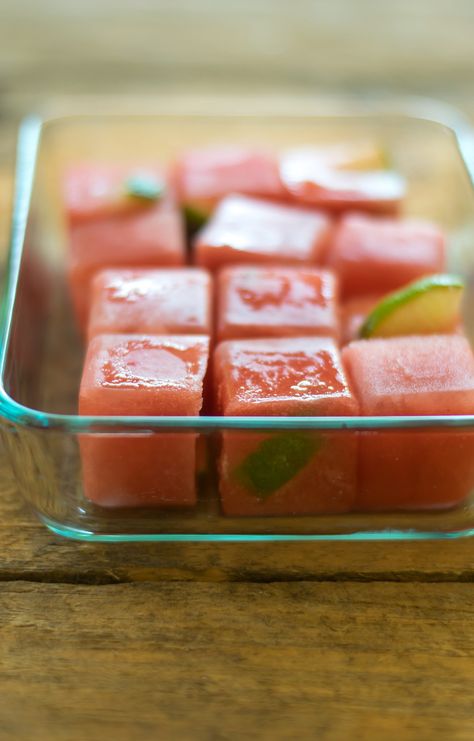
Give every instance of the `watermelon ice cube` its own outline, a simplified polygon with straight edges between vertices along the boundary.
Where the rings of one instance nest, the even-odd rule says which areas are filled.
[[[68,270],[69,280],[73,302],[79,326],[86,331],[90,302],[90,284],[93,274],[104,268],[121,267],[163,267],[182,266],[185,262],[185,245],[184,230],[181,217],[175,206],[169,201],[164,201],[137,211],[116,214],[100,219],[86,222],[73,226],[70,233],[70,248]]]
[[[378,304],[382,297],[380,294],[370,294],[368,295],[356,296],[343,303],[341,307],[341,343],[344,345],[359,337],[359,332],[365,320],[374,307]]]
[[[88,329],[89,339],[98,334],[117,333],[138,334],[142,333],[161,334],[211,334],[211,279],[206,271],[192,268],[170,269],[138,269],[112,269],[99,272],[93,279],[91,287],[91,306]]]
[[[370,172],[371,171],[384,170],[388,167],[389,159],[388,153],[379,142],[368,139],[351,139],[317,145],[293,148],[285,151],[280,158],[282,170],[288,168],[292,174],[300,180],[305,173],[310,176],[323,168],[333,170]]]
[[[210,221],[196,237],[194,245],[196,263],[213,271],[229,264],[258,263],[288,265],[309,264],[321,263],[330,236],[332,222],[326,215],[317,211],[310,211],[291,206],[266,202],[262,200],[240,196],[229,196],[222,201]]]
[[[80,415],[117,416],[199,416],[203,400],[203,381],[208,359],[209,339],[204,336],[117,335],[96,335],[89,345],[85,361],[79,396],[79,411]],[[80,441],[85,496],[96,504],[107,507],[130,507],[147,506],[170,507],[193,506],[196,501],[196,433],[159,432],[146,434],[110,434],[82,435]]]
[[[342,512],[351,509],[356,489],[356,435],[346,432],[307,431],[295,429],[280,431],[225,431],[222,435],[222,445],[219,466],[221,504],[226,515],[280,515]],[[344,372],[337,347],[331,338],[304,337],[279,339],[227,341],[220,344],[215,352],[215,381],[218,393],[218,405],[221,414],[233,416],[344,416],[358,414],[358,406]]]
[[[341,221],[332,239],[328,253],[328,263],[338,274],[341,284],[341,292],[344,297],[374,293],[383,293],[401,287],[417,278],[432,273],[443,272],[445,265],[445,239],[441,230],[432,223],[411,219],[403,219],[399,220],[376,218],[359,214],[347,214]]]
[[[97,219],[132,210],[139,210],[164,196],[169,187],[161,167],[156,164],[124,163],[100,163],[82,162],[67,170],[62,181],[63,197],[67,219],[71,225]]]
[[[397,173],[385,169],[349,171],[337,168],[341,164],[336,158],[331,161],[331,157],[320,148],[305,148],[288,151],[282,155],[280,163],[281,180],[290,198],[299,203],[327,209],[338,213],[349,209],[369,212],[375,214],[393,215],[399,211],[406,188],[404,179]]]
[[[232,193],[237,193],[274,199],[283,197],[284,192],[280,179],[277,159],[275,155],[269,152],[243,146],[234,146],[213,147],[189,151],[176,160],[172,168],[172,179],[180,203],[197,214],[207,216],[220,199]]]
[[[338,295],[336,278],[331,271],[308,267],[270,267],[238,266],[223,270],[219,275],[217,289],[217,340],[265,337],[279,337],[305,335],[338,336],[339,330],[337,301]]]
[[[428,335],[365,340],[352,343],[343,350],[343,358],[361,407],[361,413],[368,416],[433,415],[471,415],[474,410],[474,357],[467,339],[456,335]],[[360,433],[360,489],[355,503],[358,508],[364,510],[433,509],[453,506],[465,499],[474,488],[474,435],[468,430],[435,427],[429,429],[379,430]]]

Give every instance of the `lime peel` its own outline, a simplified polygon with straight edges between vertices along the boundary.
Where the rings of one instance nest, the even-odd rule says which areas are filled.
[[[319,450],[323,444],[323,437],[318,435],[305,433],[298,431],[289,431],[268,437],[261,442],[255,451],[249,454],[235,471],[236,478],[251,493],[260,499],[264,499],[271,495],[291,480],[309,461]]]
[[[428,276],[409,284],[403,288],[388,295],[379,302],[366,319],[359,332],[361,338],[385,337],[415,334],[423,334],[448,333],[454,330],[459,320],[461,299],[465,283],[457,276],[446,274],[437,274]]]

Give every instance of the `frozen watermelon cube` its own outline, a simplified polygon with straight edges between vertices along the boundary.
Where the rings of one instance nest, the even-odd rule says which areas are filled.
[[[89,339],[98,334],[122,333],[135,334],[147,333],[156,334],[211,334],[211,277],[206,271],[192,268],[170,269],[138,269],[113,269],[101,271],[94,276],[91,287],[91,306],[88,330]]]
[[[170,186],[167,182],[161,167],[157,164],[131,163],[102,163],[82,162],[68,169],[64,175],[62,186],[64,204],[69,224],[81,223],[132,210],[138,210],[166,196]]]
[[[107,416],[199,416],[203,400],[203,381],[208,359],[209,339],[203,336],[116,335],[96,335],[89,345],[85,361],[79,396],[79,411],[80,415]],[[126,507],[149,506],[168,507],[190,506],[196,503],[196,433],[161,432],[145,434],[110,434],[82,435],[80,441],[85,496],[96,504],[107,507]]]
[[[383,293],[400,287],[424,275],[443,271],[445,267],[445,238],[441,230],[432,223],[411,219],[402,219],[398,220],[375,218],[358,214],[349,214],[341,220],[332,240],[328,253],[328,263],[338,274],[341,284],[341,292],[344,297],[374,293]]]
[[[467,338],[455,335],[431,335],[360,341],[349,344],[343,351],[343,359],[361,406],[361,413],[368,416],[469,415],[474,412],[474,358]],[[428,429],[380,430],[360,433],[360,490],[355,504],[362,510],[429,509],[450,507],[464,500],[474,489],[474,436],[471,432],[457,428],[433,428]]]
[[[137,211],[117,214],[73,226],[70,233],[70,249],[68,271],[73,302],[80,328],[86,331],[90,302],[90,284],[93,274],[104,268],[133,267],[182,266],[185,262],[185,241],[182,220],[177,208],[169,201],[164,201]]]
[[[337,305],[338,295],[336,278],[331,271],[308,267],[280,267],[236,266],[222,271],[219,275],[217,287],[217,341],[243,338],[301,336],[305,335],[338,336],[339,332],[338,309]]]
[[[289,174],[301,181],[306,176],[311,179],[311,175],[323,169],[329,169],[333,171],[366,172],[384,170],[388,167],[389,154],[379,141],[367,139],[352,138],[348,140],[341,140],[294,148],[284,151],[280,158],[280,165],[283,170],[289,168]]]
[[[330,513],[351,510],[356,490],[356,435],[346,431],[309,431],[293,429],[280,431],[227,431],[223,433],[219,467],[221,503],[226,515],[276,515]],[[228,416],[351,416],[358,413],[358,406],[344,372],[337,347],[331,338],[304,337],[279,339],[228,341],[220,344],[215,352],[215,381],[218,392],[218,405],[221,413]]]
[[[179,200],[186,208],[204,216],[208,215],[219,200],[232,193],[239,193],[273,199],[282,197],[284,193],[279,174],[277,157],[270,152],[236,145],[213,147],[189,151],[176,160],[172,168],[172,179]]]
[[[338,159],[337,152],[333,150],[333,158],[329,151],[322,148],[304,148],[286,151],[280,158],[280,176],[289,197],[299,203],[327,209],[338,213],[350,209],[378,214],[393,215],[399,211],[406,188],[405,181],[398,173],[384,169],[368,170],[349,170],[339,169],[344,163],[344,154]]]
[[[340,310],[341,326],[341,342],[344,345],[358,338],[361,327],[369,314],[375,307],[383,297],[383,294],[370,294],[368,295],[356,296],[343,303]]]
[[[196,263],[213,271],[229,264],[255,263],[296,265],[321,263],[331,232],[331,220],[323,213],[241,196],[229,196],[222,201],[210,221],[197,236],[194,243]]]

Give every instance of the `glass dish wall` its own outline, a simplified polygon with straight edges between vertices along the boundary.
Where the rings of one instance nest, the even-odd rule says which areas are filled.
[[[121,540],[132,539],[273,539],[332,538],[345,539],[449,537],[474,533],[474,491],[461,506],[445,510],[272,517],[233,517],[222,514],[217,487],[216,464],[222,433],[253,445],[248,441],[292,433],[327,440],[342,449],[374,435],[383,451],[397,450],[393,442],[403,439],[405,447],[421,451],[429,436],[433,450],[454,451],[447,486],[463,486],[473,468],[474,416],[429,418],[228,418],[210,417],[188,418],[90,418],[77,416],[77,398],[84,348],[75,328],[65,277],[67,239],[59,189],[60,174],[69,164],[82,160],[134,159],[167,160],[180,150],[209,144],[236,142],[283,147],[363,138],[380,140],[390,153],[394,165],[409,181],[405,213],[436,220],[449,235],[449,269],[465,277],[467,288],[463,311],[469,337],[474,331],[474,204],[472,185],[463,157],[471,134],[460,120],[436,121],[437,113],[427,107],[387,105],[337,104],[337,115],[316,103],[299,108],[297,101],[285,115],[276,106],[260,104],[260,113],[231,112],[217,113],[217,103],[192,113],[175,115],[170,111],[140,115],[79,115],[25,123],[20,136],[16,199],[11,248],[3,306],[0,405],[2,433],[21,491],[43,521],[53,530],[77,538]],[[188,511],[153,509],[116,510],[99,508],[84,498],[79,443],[80,435],[149,436],[186,435],[193,432],[207,441],[208,466],[198,474],[199,490],[198,506]],[[437,487],[437,480],[428,456],[414,469],[388,452],[388,466],[403,488],[407,476],[417,476],[417,487]]]

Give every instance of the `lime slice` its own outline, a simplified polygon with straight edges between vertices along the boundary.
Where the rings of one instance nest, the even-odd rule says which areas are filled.
[[[460,318],[460,306],[464,285],[461,279],[450,274],[432,275],[412,283],[382,299],[368,316],[360,330],[360,337],[365,338],[386,337],[415,334],[439,334],[453,332]]]
[[[322,438],[300,432],[293,432],[289,431],[272,436],[260,443],[257,449],[252,453],[241,463],[236,472],[238,480],[253,494],[259,498],[264,499],[272,494],[293,478],[309,461],[319,450],[322,444]]]

